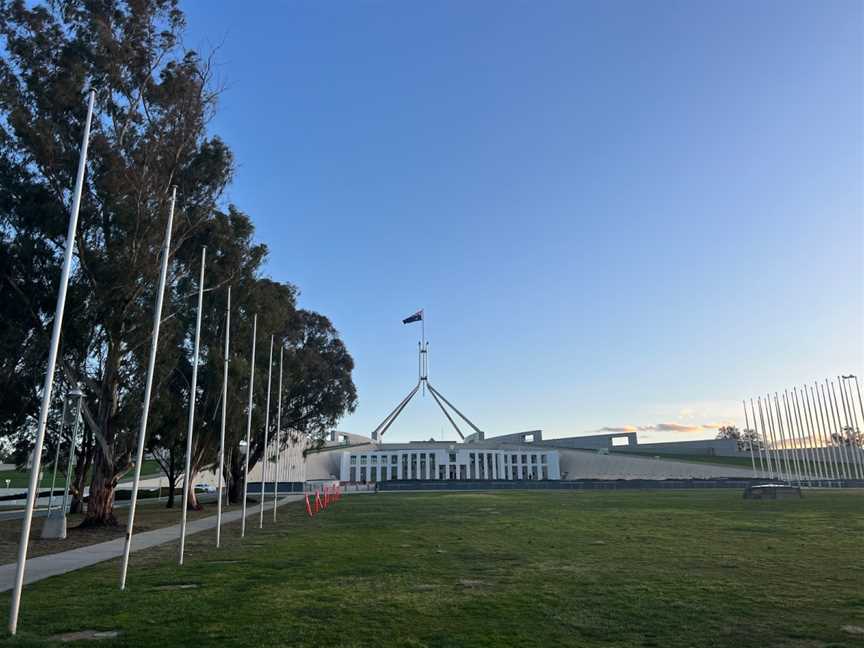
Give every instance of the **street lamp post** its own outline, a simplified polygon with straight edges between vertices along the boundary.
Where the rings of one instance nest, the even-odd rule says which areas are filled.
[[[67,524],[66,518],[71,476],[80,421],[82,404],[84,395],[80,388],[76,387],[69,392],[64,403],[64,414],[67,410],[74,413],[66,472],[66,477],[62,505],[55,516],[50,509],[44,523],[41,534],[41,538],[65,539],[67,535]],[[58,439],[58,448],[62,440]]]

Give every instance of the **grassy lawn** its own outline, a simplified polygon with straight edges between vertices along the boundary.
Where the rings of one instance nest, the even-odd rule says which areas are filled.
[[[624,451],[614,450],[609,454],[619,454],[646,458],[661,457],[659,458],[694,463],[705,463],[717,465],[736,466],[752,469],[751,461],[749,457],[736,457],[709,455],[676,454],[672,453]],[[756,464],[758,469],[758,457],[756,457]]]
[[[26,587],[18,639],[0,638],[0,645],[44,646],[51,635],[78,630],[120,630],[120,637],[97,645],[148,646],[499,646],[815,647],[862,646],[864,635],[854,635],[854,627],[864,627],[864,561],[860,560],[864,525],[864,492],[808,492],[804,500],[772,502],[744,501],[738,491],[623,492],[389,493],[350,496],[310,521],[297,503],[281,508],[279,524],[253,528],[242,545],[236,523],[224,533],[224,549],[213,549],[214,531],[191,536],[187,565],[177,568],[175,544],[132,555],[129,591],[117,592],[118,560]],[[0,594],[4,620],[10,598]]]
[[[8,470],[0,471],[0,488],[6,488],[5,480],[10,479],[10,488],[15,488],[19,487],[26,488],[29,483],[29,473],[26,471]],[[159,476],[161,471],[158,462],[154,460],[145,460],[142,464],[142,478]],[[50,488],[52,480],[53,468],[52,464],[49,462],[43,465],[43,474],[40,483],[40,487],[46,488]],[[64,463],[58,472],[56,483],[56,488],[61,488],[65,487],[65,476],[61,473],[66,467]],[[131,481],[133,474],[131,470],[121,481]]]

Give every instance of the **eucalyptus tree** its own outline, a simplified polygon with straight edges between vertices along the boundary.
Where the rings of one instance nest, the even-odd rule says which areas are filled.
[[[76,263],[70,283],[60,367],[68,382],[81,382],[86,394],[84,417],[89,434],[90,494],[85,524],[97,526],[114,523],[113,502],[116,483],[130,468],[140,402],[135,384],[141,369],[135,350],[147,342],[158,266],[157,262],[172,185],[177,187],[178,199],[174,253],[211,219],[232,173],[232,155],[223,142],[206,131],[219,95],[208,59],[180,47],[185,19],[175,0],[85,2],[76,0],[34,6],[19,0],[2,0],[0,6],[0,190],[4,319],[0,345],[4,350],[2,387],[14,386],[14,405],[5,402],[1,417],[7,432],[25,427],[35,411],[51,312],[47,305],[55,292],[68,206],[84,116],[86,88],[94,88],[97,99],[76,244]]]

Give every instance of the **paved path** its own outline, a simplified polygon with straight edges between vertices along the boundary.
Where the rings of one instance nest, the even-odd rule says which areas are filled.
[[[39,581],[52,576],[63,574],[122,556],[126,538],[121,537],[108,541],[67,551],[29,559],[26,564],[24,585]],[[169,527],[138,533],[133,536],[131,551],[135,552],[179,539],[180,535],[180,523]],[[186,536],[215,528],[217,524],[217,515],[187,522]],[[16,570],[16,562],[0,566],[0,592],[4,592],[12,589]],[[240,520],[242,516],[242,510],[223,513],[222,519],[224,524]],[[278,506],[290,502],[301,500],[302,494],[285,496],[279,501]],[[260,509],[258,504],[247,507],[247,518],[258,514]],[[264,505],[266,510],[273,510],[273,501]]]

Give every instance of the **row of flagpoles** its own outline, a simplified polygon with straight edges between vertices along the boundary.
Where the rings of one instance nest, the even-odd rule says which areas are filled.
[[[744,441],[749,450],[754,475],[802,485],[836,484],[842,486],[844,480],[864,480],[864,443],[859,422],[864,423],[864,403],[856,375],[838,376],[836,384],[831,380],[782,391],[753,399],[743,401],[745,420]]]
[[[48,412],[50,404],[76,233],[96,93],[91,91],[88,96],[88,105],[71,209],[44,384],[20,538],[8,627],[11,635],[16,634],[33,515],[37,494]],[[176,187],[172,191],[161,257],[159,283],[157,291],[142,410],[137,440],[133,481],[120,579],[120,589],[125,590],[145,444],[169,258],[176,200]],[[229,286],[227,297],[225,347],[217,499],[217,527],[216,546],[220,546],[221,534],[227,397],[231,295]],[[241,537],[245,535],[254,384],[255,356],[257,337],[257,313],[253,319],[251,362],[245,443],[244,483],[242,505]],[[191,458],[195,412],[195,397],[190,399],[187,433],[179,561],[183,565],[188,499],[191,487]],[[282,404],[282,349],[280,344],[279,371],[279,385],[276,433],[276,462],[272,476],[274,485],[273,516],[275,522],[280,478],[280,458],[283,441],[281,426]],[[192,383],[190,393],[194,395],[196,391],[205,274],[206,250],[202,248],[195,335]],[[265,498],[264,487],[267,480],[267,455],[274,336],[271,335],[265,425],[264,452],[259,526],[263,526]],[[287,452],[297,451],[293,439]],[[324,498],[329,502],[332,495],[328,490]]]

